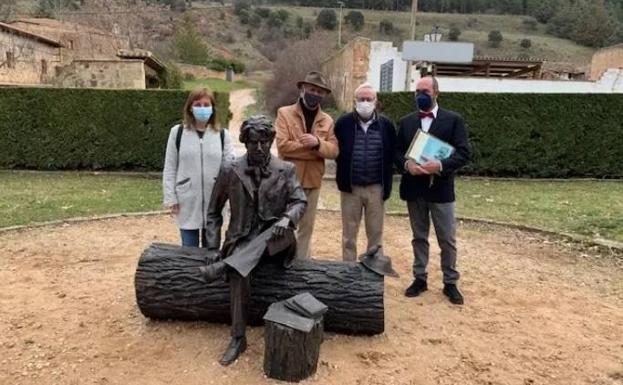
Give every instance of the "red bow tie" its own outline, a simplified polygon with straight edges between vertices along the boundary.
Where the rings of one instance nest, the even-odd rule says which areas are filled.
[[[434,119],[435,117],[433,112],[424,112],[420,111],[418,115],[420,119],[429,118]]]

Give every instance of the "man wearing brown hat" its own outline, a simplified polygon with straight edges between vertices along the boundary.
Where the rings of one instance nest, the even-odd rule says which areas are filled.
[[[281,159],[294,163],[298,177],[307,197],[307,208],[305,214],[298,223],[297,238],[297,258],[309,258],[311,251],[310,242],[313,230],[317,205],[323,176],[325,169],[325,159],[336,159],[338,152],[338,146],[333,127],[333,119],[327,114],[321,110],[320,103],[331,91],[322,74],[316,71],[312,71],[307,74],[304,80],[298,82],[299,100],[293,105],[282,107],[278,110],[275,125],[277,133],[276,138],[278,153]]]

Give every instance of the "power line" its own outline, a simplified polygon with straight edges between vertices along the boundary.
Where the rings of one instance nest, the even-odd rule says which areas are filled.
[[[418,0],[412,0],[411,18],[410,23],[410,40],[415,40],[416,28],[417,25],[416,20],[417,8],[418,4]],[[410,91],[411,85],[411,80],[413,69],[413,61],[407,61],[407,74],[405,84],[405,91]]]

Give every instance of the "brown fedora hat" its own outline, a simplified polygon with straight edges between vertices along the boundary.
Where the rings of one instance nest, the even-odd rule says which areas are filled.
[[[304,80],[297,82],[297,87],[300,88],[304,84],[309,84],[323,89],[329,93],[333,92],[332,91],[327,84],[324,76],[320,72],[316,71],[311,71],[305,76]]]

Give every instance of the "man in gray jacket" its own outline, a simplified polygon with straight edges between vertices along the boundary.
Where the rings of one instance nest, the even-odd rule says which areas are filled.
[[[307,203],[305,194],[297,178],[294,165],[271,156],[270,148],[275,137],[275,131],[271,122],[265,116],[253,116],[243,123],[240,133],[240,142],[244,143],[247,149],[247,154],[223,166],[215,185],[212,198],[208,209],[206,230],[207,246],[211,253],[207,266],[201,268],[203,274],[208,282],[215,280],[227,273],[230,285],[232,329],[232,339],[220,362],[223,365],[230,365],[246,348],[245,332],[247,320],[247,305],[250,294],[250,273],[263,257],[283,258],[287,267],[296,254],[296,244],[293,231],[305,211]],[[229,225],[223,245],[219,252],[221,229],[223,222],[222,211],[227,200],[230,202],[231,214]],[[270,256],[266,246],[269,241],[284,241],[280,252]]]

